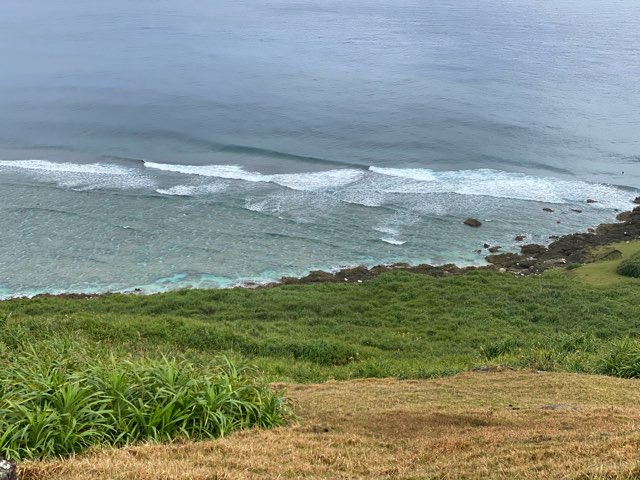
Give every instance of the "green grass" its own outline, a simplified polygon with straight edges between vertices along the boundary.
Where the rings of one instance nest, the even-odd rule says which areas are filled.
[[[22,299],[0,302],[0,454],[17,459],[70,455],[96,445],[123,445],[142,442],[170,442],[180,438],[208,438],[221,436],[237,428],[268,427],[283,424],[290,414],[282,393],[269,389],[265,382],[279,380],[306,382],[367,377],[427,378],[447,375],[478,366],[505,365],[515,368],[607,374],[624,377],[640,377],[640,280],[614,274],[617,264],[633,255],[640,243],[621,244],[622,259],[526,277],[488,271],[474,271],[465,275],[437,278],[406,272],[388,272],[366,283],[300,285],[261,289],[189,290],[149,296],[113,295],[84,299],[50,298]],[[615,282],[593,282],[594,275],[609,278],[613,269]],[[252,369],[236,368],[250,363],[265,373],[264,377]]]
[[[585,281],[597,286],[606,287],[612,287],[621,284],[625,284],[640,286],[640,280],[636,278],[625,277],[619,274],[618,269],[621,263],[628,262],[631,257],[640,254],[640,241],[635,240],[627,242],[621,242],[601,247],[594,249],[591,256],[595,258],[608,252],[616,249],[622,253],[622,257],[616,260],[602,261],[587,264],[579,267],[572,271],[571,275],[578,280]]]
[[[359,284],[325,284],[286,286],[266,289],[190,290],[150,296],[116,295],[80,300],[45,298],[0,302],[0,318],[5,318],[0,340],[0,352],[18,338],[34,341],[71,335],[121,355],[156,357],[177,352],[191,362],[205,366],[214,363],[220,354],[258,366],[269,380],[288,380],[304,382],[363,377],[431,378],[486,364],[506,364],[514,367],[599,373],[599,364],[615,343],[626,338],[640,338],[640,291],[637,281],[616,283],[615,287],[600,287],[573,277],[585,266],[567,273],[555,272],[523,278],[497,272],[477,271],[461,276],[438,278],[404,272],[388,272],[372,281]]]

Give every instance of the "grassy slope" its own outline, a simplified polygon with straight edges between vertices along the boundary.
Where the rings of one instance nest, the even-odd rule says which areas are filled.
[[[486,363],[506,363],[515,367],[592,372],[597,370],[597,360],[606,354],[610,341],[640,334],[640,279],[626,279],[604,287],[584,281],[587,265],[569,273],[550,272],[538,277],[517,278],[509,274],[477,271],[463,276],[439,278],[394,271],[364,284],[325,284],[292,286],[255,290],[244,289],[177,292],[151,296],[115,295],[89,299],[46,298],[0,302],[0,319],[4,324],[0,339],[10,343],[15,336],[32,340],[70,333],[103,344],[105,348],[143,353],[178,352],[205,365],[221,352],[241,357],[263,369],[272,380],[314,381],[368,377],[426,378],[450,374]]]
[[[171,352],[199,361],[205,368],[216,363],[216,355],[225,351],[249,360],[265,370],[271,378],[306,382],[337,378],[395,376],[401,379],[440,376],[485,363],[553,370],[594,372],[618,339],[640,334],[640,280],[612,278],[611,269],[618,262],[603,262],[567,272],[550,272],[538,277],[521,278],[489,271],[439,279],[395,271],[365,284],[324,284],[257,290],[187,291],[147,297],[117,295],[83,300],[48,298],[0,302],[0,359],[9,357],[19,340],[47,344],[52,337],[72,337],[91,342],[97,354],[148,355]],[[62,478],[76,480],[88,478],[188,478],[192,479],[301,477],[320,478],[639,478],[640,470],[635,448],[640,440],[634,423],[639,414],[636,381],[590,376],[502,372],[465,374],[439,380],[404,382],[381,380],[289,386],[302,424],[273,431],[241,432],[222,441],[99,451],[69,460],[22,464],[24,478]],[[625,257],[637,248],[625,247]]]
[[[598,254],[602,254],[612,250],[617,250],[622,253],[622,257],[616,260],[598,262],[585,265],[573,271],[570,275],[579,280],[585,281],[593,285],[603,287],[614,287],[621,284],[636,285],[640,285],[638,279],[625,277],[616,273],[616,269],[621,262],[629,258],[634,254],[640,251],[640,241],[636,240],[635,241],[621,242],[594,249],[593,256],[597,257]]]
[[[289,386],[289,391],[301,420],[300,424],[274,430],[241,432],[219,441],[96,451],[92,454],[61,461],[22,464],[23,480],[154,479],[212,480],[217,479],[305,478],[311,479],[526,478],[555,479],[559,478],[602,479],[638,478],[640,474],[637,446],[640,440],[636,419],[640,416],[638,380],[625,380],[608,377],[547,373],[507,372],[467,373],[443,379],[400,382],[388,379]]]

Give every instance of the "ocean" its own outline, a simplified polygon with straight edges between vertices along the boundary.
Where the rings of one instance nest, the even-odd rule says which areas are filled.
[[[502,251],[518,251],[515,235],[526,234],[526,242],[548,242],[550,238],[614,220],[616,210],[629,210],[640,185],[640,4],[635,0],[326,0],[321,2],[306,0],[148,0],[99,2],[31,0],[4,3],[0,26],[0,297],[69,292],[143,291],[149,293],[180,288],[215,288],[303,275],[312,270],[397,262],[472,265],[484,264],[484,243],[502,246]],[[479,229],[462,225],[467,216],[483,221]]]

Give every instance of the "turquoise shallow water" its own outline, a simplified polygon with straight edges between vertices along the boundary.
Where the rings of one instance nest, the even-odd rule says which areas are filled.
[[[312,269],[399,261],[474,264],[484,262],[477,250],[486,241],[515,250],[514,234],[526,233],[529,241],[547,241],[549,236],[580,230],[614,218],[614,209],[628,209],[640,183],[640,139],[637,135],[640,107],[640,6],[634,1],[452,1],[328,1],[222,2],[159,0],[92,2],[35,0],[6,6],[0,19],[0,53],[10,66],[0,80],[0,296],[48,292],[144,289],[154,291],[188,286],[217,287],[302,274]],[[484,220],[482,229],[468,229],[460,223],[469,215]]]

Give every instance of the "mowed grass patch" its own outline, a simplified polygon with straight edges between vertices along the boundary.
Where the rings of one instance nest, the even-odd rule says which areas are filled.
[[[218,441],[93,450],[88,454],[63,461],[31,462],[21,465],[24,480],[46,479],[85,480],[97,478],[113,480],[135,479],[148,480],[162,478],[200,480],[216,478],[253,479],[272,478],[347,479],[485,478],[586,479],[637,479],[640,469],[637,448],[640,437],[636,424],[640,411],[640,390],[636,380],[569,374],[516,372],[465,373],[454,377],[431,380],[398,381],[386,379],[323,383],[318,385],[287,385],[287,395],[293,399],[299,424],[267,431],[242,431]]]
[[[621,253],[621,257],[613,260],[605,261],[600,261],[583,265],[578,268],[569,271],[568,275],[575,279],[590,283],[591,285],[609,288],[622,284],[633,285],[640,288],[640,279],[628,277],[619,274],[617,270],[621,263],[629,260],[632,256],[640,254],[640,240],[633,240],[628,242],[620,242],[605,246],[593,249],[591,254],[592,258],[597,258],[609,252],[617,250]]]
[[[640,292],[636,283],[626,282],[604,289],[554,271],[523,279],[499,272],[475,271],[465,275],[439,278],[404,272],[390,272],[364,284],[328,284],[285,286],[264,289],[190,290],[149,296],[111,295],[86,299],[47,298],[23,299],[0,302],[0,319],[4,319],[3,337],[7,343],[15,331],[30,339],[69,334],[132,355],[154,355],[177,351],[195,363],[205,365],[222,354],[257,365],[270,379],[307,382],[368,377],[429,378],[452,374],[478,365],[504,363],[525,368],[595,372],[599,361],[615,341],[640,336],[639,310]]]

